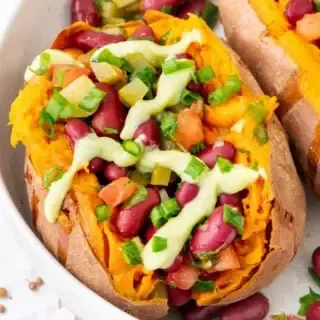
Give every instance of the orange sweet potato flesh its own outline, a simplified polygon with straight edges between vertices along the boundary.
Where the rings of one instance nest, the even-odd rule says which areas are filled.
[[[277,106],[276,100],[263,95],[258,85],[236,56],[215,36],[202,20],[193,15],[187,20],[182,20],[157,12],[151,11],[146,13],[145,17],[158,39],[169,31],[168,43],[174,42],[185,32],[197,28],[202,32],[203,45],[192,44],[187,51],[194,59],[199,68],[210,64],[218,76],[206,85],[206,90],[210,92],[223,85],[230,75],[237,74],[241,77],[243,84],[241,92],[229,104],[233,112],[227,110],[228,104],[219,106],[217,110],[208,106],[205,108],[202,132],[204,140],[212,143],[217,139],[224,139],[233,143],[239,149],[247,152],[238,152],[236,162],[248,165],[256,159],[269,177],[265,180],[259,179],[249,190],[248,195],[244,201],[245,229],[243,237],[235,243],[234,249],[241,268],[219,273],[216,284],[217,290],[211,293],[194,293],[194,297],[199,305],[230,303],[241,299],[259,290],[272,281],[293,257],[300,242],[303,231],[305,215],[304,193],[293,164],[286,137],[273,112]],[[141,265],[130,267],[124,263],[120,248],[124,239],[118,238],[107,223],[98,224],[95,219],[95,207],[102,202],[98,197],[97,182],[94,176],[82,172],[76,178],[70,192],[70,203],[77,207],[68,214],[73,227],[69,237],[69,249],[75,247],[75,239],[85,247],[84,236],[90,246],[85,249],[87,262],[91,253],[95,257],[94,264],[96,272],[100,275],[99,281],[91,277],[90,270],[85,271],[85,266],[80,265],[81,251],[77,262],[74,252],[67,254],[68,269],[94,290],[117,305],[142,319],[156,319],[164,315],[167,310],[165,297],[155,295],[153,290],[158,283],[152,272],[147,271]],[[13,127],[11,142],[15,146],[19,141],[26,145],[29,157],[27,164],[29,171],[33,169],[38,180],[43,176],[44,172],[52,167],[60,167],[65,170],[71,165],[72,153],[62,127],[57,126],[57,136],[52,142],[47,140],[37,126],[38,113],[46,105],[52,84],[44,78],[39,78],[24,89],[13,105],[10,116],[10,122]],[[270,142],[261,147],[253,135],[254,122],[246,113],[245,105],[262,100],[268,110],[267,127]],[[38,228],[50,250],[56,254],[53,238],[47,235],[55,226],[48,226],[41,216],[41,202],[46,194],[42,194],[40,202],[35,201],[33,207],[37,212]],[[73,33],[92,28],[84,23],[78,23],[60,33],[52,47],[63,50],[69,47],[70,39]],[[246,124],[241,133],[231,131],[230,127],[240,119],[244,119]],[[122,26],[129,36],[143,22],[134,22]],[[33,189],[33,183],[27,180],[31,200],[40,192]],[[83,179],[88,179],[90,185],[79,182]]]

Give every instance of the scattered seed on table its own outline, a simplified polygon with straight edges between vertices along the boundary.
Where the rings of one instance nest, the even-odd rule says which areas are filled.
[[[2,314],[6,312],[6,309],[4,305],[0,304],[0,313],[2,313]]]
[[[8,297],[8,292],[6,288],[0,288],[0,296],[1,298],[5,298]]]
[[[40,277],[38,277],[35,282],[38,287],[43,285],[44,283],[43,279]]]
[[[29,289],[32,291],[36,291],[37,290],[37,286],[36,282],[33,282],[33,281],[29,283]]]

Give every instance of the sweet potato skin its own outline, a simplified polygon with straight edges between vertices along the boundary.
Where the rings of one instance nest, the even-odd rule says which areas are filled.
[[[302,238],[305,222],[305,194],[298,176],[289,150],[287,137],[277,118],[274,116],[268,124],[268,132],[271,143],[271,167],[269,172],[272,183],[272,188],[275,198],[268,229],[271,230],[267,253],[262,264],[256,268],[248,281],[240,288],[216,303],[223,305],[235,302],[247,297],[263,288],[275,279],[280,272],[284,269],[293,258],[298,248]],[[114,291],[111,279],[107,271],[95,256],[86,238],[78,214],[79,210],[78,205],[71,197],[67,196],[64,208],[68,210],[69,217],[73,224],[73,228],[68,238],[68,248],[64,263],[67,269],[91,289],[115,305],[140,319],[152,320],[159,319],[167,313],[169,307],[164,303],[142,302],[138,304],[121,297]],[[43,204],[47,191],[43,188],[41,180],[35,173],[32,163],[26,157],[25,170],[25,177],[30,204],[36,221],[36,226],[45,244],[54,255],[59,258],[60,227],[56,224],[49,224],[45,219],[43,213]],[[242,80],[256,93],[263,93],[254,78],[236,54],[230,49],[231,54],[239,69]]]
[[[279,116],[283,126],[287,132],[298,163],[305,179],[312,187],[315,193],[320,197],[320,163],[310,166],[310,149],[314,141],[317,137],[316,132],[317,126],[319,122],[319,115],[315,112],[313,107],[303,98],[299,88],[300,86],[298,74],[298,67],[295,63],[268,33],[267,27],[259,18],[248,0],[217,0],[222,22],[224,26],[226,36],[232,47],[239,55],[244,62],[249,68],[267,95],[277,95],[281,105],[278,111]],[[242,12],[238,15],[233,13],[235,12]]]

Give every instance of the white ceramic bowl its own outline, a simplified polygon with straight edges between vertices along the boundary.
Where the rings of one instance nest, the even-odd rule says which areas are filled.
[[[23,150],[20,146],[17,150],[12,149],[9,143],[10,129],[7,124],[7,116],[10,106],[18,91],[23,86],[23,75],[25,68],[36,55],[49,45],[59,30],[70,22],[70,0],[11,0],[9,5],[4,1],[0,1],[0,10],[6,10],[6,6],[15,7],[8,18],[11,22],[8,26],[4,37],[0,45],[0,94],[1,98],[0,137],[0,194],[1,212],[5,217],[7,223],[20,244],[33,260],[39,271],[50,285],[56,288],[64,304],[85,320],[98,320],[102,319],[123,320],[128,320],[133,318],[102,299],[82,284],[64,269],[46,249],[36,235],[32,224],[30,211],[28,207],[23,177]],[[307,272],[307,268],[312,250],[320,244],[319,228],[320,222],[319,203],[311,196],[309,200],[309,219],[305,240],[305,244],[294,261],[272,286],[264,290],[271,301],[272,313],[278,313],[282,312],[295,313],[298,309],[298,298],[307,292],[312,283]],[[171,319],[178,319],[172,315]]]

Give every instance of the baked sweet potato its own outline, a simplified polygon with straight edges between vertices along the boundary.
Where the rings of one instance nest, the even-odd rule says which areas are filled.
[[[151,156],[157,154],[178,156],[183,161],[177,166],[161,162],[153,169],[151,182],[155,185],[168,184],[161,192],[162,199],[147,177],[136,170],[130,172],[117,163],[113,165],[114,174],[107,173],[108,181],[101,177],[103,170],[86,163],[78,169],[57,216],[49,223],[45,204],[54,187],[68,175],[80,143],[89,136],[89,129],[78,119],[59,119],[53,124],[54,134],[46,128],[40,128],[43,111],[54,96],[50,71],[29,81],[12,106],[9,123],[13,126],[11,141],[14,146],[21,141],[26,147],[25,178],[35,225],[46,246],[70,272],[102,297],[140,319],[159,319],[168,312],[168,305],[180,306],[193,298],[199,306],[227,304],[243,299],[258,291],[275,279],[294,257],[302,238],[305,221],[305,196],[288,147],[287,137],[274,113],[277,106],[276,99],[264,95],[256,81],[234,52],[216,37],[201,19],[191,15],[188,20],[182,20],[154,11],[146,12],[145,19],[152,29],[157,40],[166,45],[178,42],[185,32],[199,30],[202,42],[190,44],[180,59],[189,66],[192,59],[196,65],[199,85],[188,85],[189,91],[182,91],[181,101],[188,106],[175,105],[158,116],[157,120],[147,121],[136,129],[145,134],[138,142],[126,139],[124,150],[139,159],[138,169],[143,171]],[[158,238],[153,253],[166,249],[168,239],[160,236],[166,226],[180,219],[213,185],[217,185],[218,200],[208,195],[209,211],[196,222],[202,224],[187,234],[188,238],[170,263],[163,263],[161,267],[145,267],[146,248]],[[187,121],[197,121],[192,126],[203,132],[204,141],[190,148],[194,156],[190,158],[195,167],[181,171],[184,159],[191,156],[175,138],[181,108],[191,108],[193,116]],[[100,31],[82,23],[78,23],[63,31],[53,43],[52,49],[73,53],[79,49],[74,39],[79,38],[79,32]],[[113,86],[103,83],[96,86],[105,92],[98,110],[91,116],[110,120],[105,114],[116,108],[118,113],[123,107]],[[103,199],[99,198],[100,184],[109,186],[126,179],[123,192],[129,192],[127,176],[141,187],[129,201],[126,197],[117,198],[117,207],[109,206],[102,200],[114,196],[111,186],[103,190]],[[255,178],[240,188],[234,189],[242,175],[228,183],[226,178],[236,167]],[[114,143],[120,137],[109,121],[103,138],[93,138]],[[124,246],[128,241],[142,252],[140,260],[136,261],[126,255]],[[143,22],[135,22],[120,26],[129,38]],[[181,188],[173,174],[164,184],[163,174],[168,172],[168,167],[181,176]],[[166,295],[166,287],[170,291],[173,285],[182,295],[178,300]],[[76,53],[77,61],[88,61],[93,52]],[[142,152],[137,142],[163,150]],[[188,143],[188,134],[184,126],[179,128],[179,138]],[[214,171],[222,175],[221,182],[208,183],[209,176],[216,177]],[[50,187],[47,183],[48,172],[56,175]],[[197,206],[192,215],[200,213],[207,203]],[[177,235],[187,221],[187,217],[176,230]],[[159,134],[168,143],[160,146]],[[208,228],[214,228],[210,232],[211,241],[207,241]],[[126,120],[135,109],[136,105],[130,108]],[[110,154],[99,156],[109,161]],[[237,223],[226,217],[226,211]],[[221,189],[234,191],[223,194]],[[216,224],[223,227],[213,231]],[[161,78],[157,90],[161,91]],[[200,89],[192,95],[191,90]],[[223,229],[226,234],[217,234]],[[201,186],[207,181],[206,187]]]
[[[283,1],[265,0],[261,1],[247,0],[228,1],[218,0],[217,4],[219,7],[226,36],[231,45],[250,69],[266,94],[278,96],[279,101],[278,116],[289,136],[297,161],[306,180],[312,187],[315,193],[320,197],[319,150],[319,93],[319,83],[317,79],[320,73],[319,48],[316,42],[310,42],[310,39],[302,37],[297,31],[299,24],[294,25],[292,7],[293,1]],[[303,10],[307,10],[305,18],[313,15],[312,1],[301,1],[301,15],[299,21],[304,15]],[[234,14],[234,12],[241,12],[241,14]],[[320,29],[314,26],[315,31]]]

